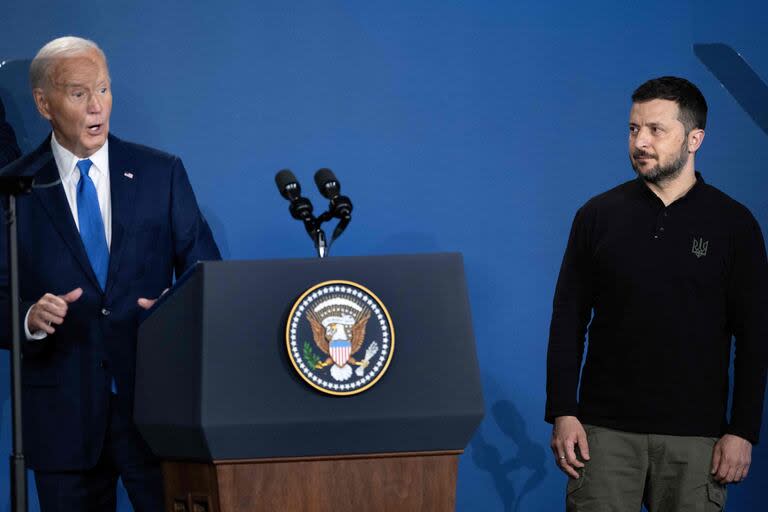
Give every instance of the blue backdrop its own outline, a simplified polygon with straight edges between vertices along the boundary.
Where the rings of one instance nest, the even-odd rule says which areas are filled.
[[[590,197],[634,176],[627,159],[627,123],[632,89],[648,78],[667,74],[684,75],[700,86],[710,104],[710,123],[696,163],[708,181],[749,206],[765,230],[768,225],[767,135],[694,54],[692,44],[719,42],[732,46],[762,77],[768,77],[768,9],[761,0],[720,2],[622,2],[394,0],[164,2],[135,0],[82,4],[11,0],[3,5],[0,22],[0,94],[25,152],[38,145],[48,130],[35,111],[25,78],[29,61],[47,40],[70,33],[95,39],[108,55],[114,91],[113,133],[181,155],[225,258],[305,257],[311,254],[309,241],[273,185],[275,171],[289,166],[310,190],[312,172],[325,165],[335,170],[356,206],[354,222],[333,250],[338,255],[460,250],[465,256],[487,411],[485,419],[460,462],[457,510],[549,511],[562,509],[565,478],[555,467],[548,447],[550,428],[543,420],[546,342],[554,286],[572,215]],[[768,477],[768,425],[763,425],[764,444],[755,447],[753,469],[747,482],[731,489],[729,511],[751,511],[764,507]],[[0,361],[0,460],[6,460],[10,444],[7,355]],[[7,465],[0,462],[0,511],[8,510]],[[131,510],[123,493],[119,510]],[[765,110],[767,98],[751,103]]]

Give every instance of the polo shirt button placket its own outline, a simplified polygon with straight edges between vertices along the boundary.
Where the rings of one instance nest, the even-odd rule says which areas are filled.
[[[664,208],[657,216],[656,228],[654,234],[653,238],[657,240],[660,239],[665,229],[663,225],[664,218],[668,216],[667,208]]]

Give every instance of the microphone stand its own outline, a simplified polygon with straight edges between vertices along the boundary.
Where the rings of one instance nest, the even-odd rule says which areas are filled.
[[[326,241],[326,236],[324,231],[318,226],[315,233],[315,245],[319,258],[324,259],[328,254],[328,249]]]
[[[29,193],[32,188],[33,176],[13,176],[11,177],[0,177],[0,195],[8,195],[7,224],[9,268],[9,294],[12,343],[11,358],[12,433],[13,439],[12,452],[10,458],[11,480],[11,511],[16,512],[27,512],[27,490],[26,467],[23,451],[22,426],[21,368],[21,346],[19,308],[18,251],[16,209],[16,196]]]
[[[294,219],[301,220],[304,224],[305,230],[313,242],[314,246],[319,258],[325,258],[328,254],[328,249],[325,232],[321,229],[322,221],[313,215],[311,203],[307,198],[301,198],[291,203],[289,210]]]

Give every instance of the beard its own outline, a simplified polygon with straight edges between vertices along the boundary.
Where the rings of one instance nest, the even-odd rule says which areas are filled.
[[[687,139],[681,147],[680,153],[675,160],[665,165],[658,164],[654,167],[642,172],[634,159],[643,156],[653,157],[655,156],[641,150],[635,150],[630,156],[631,165],[635,171],[644,181],[654,184],[673,180],[679,176],[683,168],[686,164],[690,155],[687,149]]]

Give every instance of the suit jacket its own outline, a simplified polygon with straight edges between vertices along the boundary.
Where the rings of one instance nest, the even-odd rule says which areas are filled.
[[[5,120],[5,111],[1,99],[0,102],[0,168],[11,162],[20,156],[20,152],[13,129]]]
[[[143,146],[127,142],[109,135],[109,159],[112,214],[112,237],[106,290],[102,291],[92,270],[65,195],[48,139],[38,148],[0,171],[4,175],[34,175],[36,185],[31,194],[17,198],[21,316],[45,293],[62,294],[81,286],[84,292],[80,299],[70,305],[64,323],[42,341],[23,341],[23,424],[27,462],[32,469],[53,471],[86,469],[94,466],[100,454],[107,425],[110,384],[113,376],[118,387],[117,406],[132,416],[137,332],[141,310],[136,302],[139,297],[156,298],[171,285],[174,274],[178,277],[198,261],[220,259],[220,254],[208,225],[200,211],[180,158]],[[4,328],[8,333],[7,265],[0,269],[2,294],[0,305]],[[8,348],[10,335],[1,337]]]

